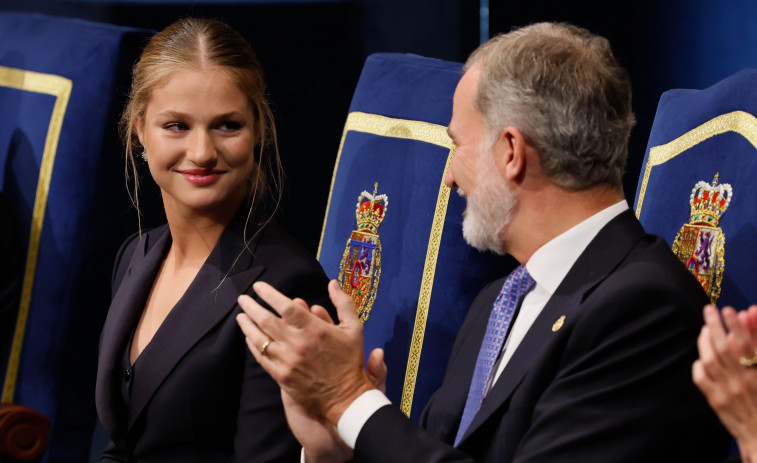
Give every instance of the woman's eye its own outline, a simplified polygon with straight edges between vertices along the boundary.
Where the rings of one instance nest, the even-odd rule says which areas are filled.
[[[188,128],[185,124],[178,122],[172,122],[174,123],[169,123],[164,125],[163,128],[167,130],[174,131],[183,131],[188,129]]]
[[[239,130],[242,126],[241,124],[235,121],[226,121],[219,125],[220,130],[225,131],[232,131]]]

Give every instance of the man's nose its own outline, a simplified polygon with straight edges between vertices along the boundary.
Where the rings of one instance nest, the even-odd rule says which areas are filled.
[[[452,189],[454,189],[458,188],[458,186],[455,181],[453,171],[454,158],[453,156],[453,160],[448,169],[444,177],[444,181],[445,185]]]

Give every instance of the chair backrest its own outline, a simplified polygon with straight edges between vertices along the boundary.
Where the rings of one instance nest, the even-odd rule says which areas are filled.
[[[375,347],[383,347],[389,370],[387,389],[388,397],[413,419],[417,419],[430,396],[440,385],[452,344],[472,300],[485,283],[504,275],[514,267],[514,261],[487,253],[479,253],[464,242],[461,229],[465,201],[444,185],[443,179],[455,147],[445,131],[451,116],[454,90],[462,74],[461,65],[413,55],[375,54],[367,59],[355,92],[345,126],[334,173],[318,257],[329,277],[336,278],[357,302],[358,310],[364,322],[366,355]]]
[[[757,260],[757,247],[752,239],[757,235],[757,190],[753,183],[757,173],[757,69],[746,69],[704,90],[672,90],[662,94],[651,132],[636,196],[635,207],[637,215],[648,232],[663,236],[677,255],[697,277],[714,302],[721,306],[729,305],[742,309],[757,301],[757,288],[754,265]]]
[[[53,427],[45,460],[86,462],[95,418],[93,398],[99,334],[109,303],[111,267],[115,253],[124,236],[136,227],[136,218],[131,212],[123,178],[124,166],[115,120],[127,91],[131,67],[139,49],[149,35],[147,31],[37,14],[0,13],[0,195],[5,203],[3,224],[17,223],[17,243],[3,245],[23,249],[18,287],[6,289],[15,294],[12,341],[0,337],[0,370],[4,387],[2,402],[28,406],[51,419]]]

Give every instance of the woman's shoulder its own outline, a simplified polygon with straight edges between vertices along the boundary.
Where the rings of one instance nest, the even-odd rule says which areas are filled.
[[[115,257],[112,276],[112,289],[115,291],[123,278],[124,273],[125,273],[134,254],[142,243],[149,245],[149,243],[154,243],[158,237],[165,233],[167,225],[134,232],[125,239],[121,245]]]
[[[265,268],[263,279],[273,284],[277,283],[286,287],[292,285],[296,288],[301,289],[312,286],[325,294],[328,279],[323,269],[312,253],[299,242],[277,222],[271,222],[266,227],[254,252],[255,257]]]
[[[336,313],[329,299],[327,288],[329,279],[321,266],[312,253],[300,243],[279,223],[274,219],[257,229],[257,235],[246,242],[245,251],[250,253],[252,261],[251,265],[262,266],[262,271],[256,279],[270,284],[284,294],[290,297],[299,297],[311,304],[318,304],[326,308],[336,321]],[[252,295],[251,286],[248,293]]]
[[[287,264],[287,266],[294,264],[306,269],[316,269],[322,273],[320,265],[313,254],[308,250],[298,241],[280,224],[276,221],[270,221],[265,227],[254,252],[255,256],[265,265],[270,265],[274,263],[281,265]]]

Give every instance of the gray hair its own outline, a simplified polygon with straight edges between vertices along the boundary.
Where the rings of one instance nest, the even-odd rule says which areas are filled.
[[[631,107],[631,85],[627,73],[617,62],[606,39],[572,25],[555,23],[537,23],[493,38],[478,48],[468,60],[464,68],[480,67],[481,74],[474,103],[483,116],[493,136],[508,126],[514,126],[537,148],[544,173],[553,183],[570,190],[582,190],[598,185],[609,185],[621,191],[623,173],[628,152],[628,137],[635,122]]]

